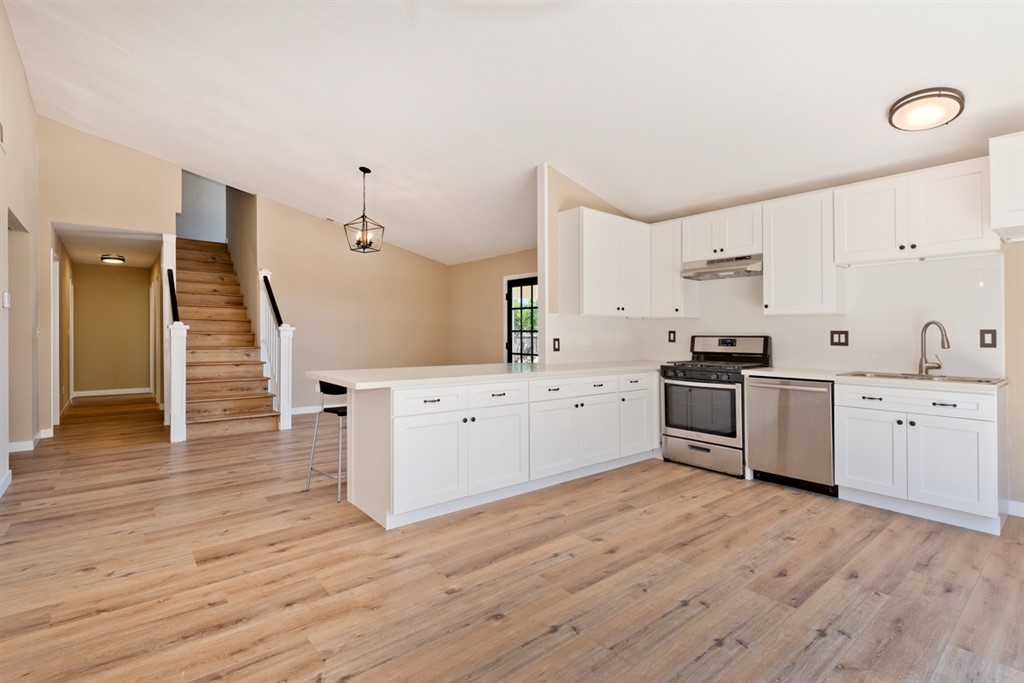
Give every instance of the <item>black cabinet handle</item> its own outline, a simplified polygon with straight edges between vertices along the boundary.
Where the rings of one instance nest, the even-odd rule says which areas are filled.
[[[578,408],[581,406],[578,404],[574,404],[574,408]]]
[[[440,398],[437,398],[433,399],[425,399],[424,398],[423,403],[427,404],[438,403],[442,402]]]
[[[625,398],[621,398],[621,401],[624,402],[627,400]]]
[[[494,397],[502,397],[506,396],[506,392],[501,392],[499,393],[492,393],[491,396]]]
[[[899,250],[905,250],[905,245],[899,245]]]
[[[639,383],[639,380],[635,379],[629,381],[630,384],[635,384]]]
[[[560,387],[555,387],[553,388],[548,388],[547,391],[550,392],[556,392],[560,390]]]
[[[597,384],[593,384],[594,389],[595,388],[599,388],[604,386],[604,384],[603,383],[599,383]]]
[[[914,421],[909,421],[909,425],[912,426],[916,426],[916,422]]]
[[[916,249],[917,247],[917,245],[916,244],[912,244],[910,245],[911,249]]]
[[[581,408],[584,407],[585,404],[581,402],[579,405]]]
[[[679,312],[679,308],[675,308],[675,312]]]
[[[899,419],[896,422],[897,425],[903,425],[903,420]]]
[[[883,397],[862,396],[862,400],[881,401],[883,401]]]
[[[476,418],[475,417],[471,417],[470,420],[471,422],[475,422],[476,420]]]
[[[769,308],[769,305],[768,304],[764,304],[764,308],[767,309]]]
[[[932,402],[932,405],[936,407],[947,407],[956,408],[958,404],[952,403],[936,402]]]
[[[463,418],[462,421],[463,423],[467,423],[468,422],[467,418]]]

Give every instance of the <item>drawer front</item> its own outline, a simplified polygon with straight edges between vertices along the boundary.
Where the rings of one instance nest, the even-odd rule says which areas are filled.
[[[472,385],[467,387],[468,395],[468,404],[470,408],[475,408],[526,403],[529,396],[528,386],[526,382],[501,382],[492,384]]]
[[[578,395],[595,395],[609,393],[617,393],[619,386],[619,379],[618,375],[604,375],[598,376],[582,377],[578,378]]]
[[[555,379],[533,380],[529,382],[529,398],[531,402],[576,397],[578,390],[577,378],[553,378]]]
[[[962,418],[989,421],[996,421],[996,397],[992,394],[963,393],[952,391],[934,391],[860,385],[835,384],[834,402],[837,406],[910,412],[919,414]]]
[[[397,417],[402,416],[436,413],[467,408],[467,388],[463,386],[448,386],[446,387],[434,387],[426,389],[401,389],[393,391],[393,415]]]
[[[620,391],[628,391],[642,389],[646,389],[655,386],[657,382],[656,374],[651,372],[645,372],[641,373],[631,373],[619,375],[619,387]]]

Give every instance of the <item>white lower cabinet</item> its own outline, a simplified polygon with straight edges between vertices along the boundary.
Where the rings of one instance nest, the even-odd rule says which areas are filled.
[[[578,432],[576,415],[578,399],[572,398],[559,399],[530,403],[530,479],[537,479],[571,470],[577,466]]]
[[[617,393],[580,397],[577,418],[579,465],[586,465],[611,460],[620,457],[619,440],[619,402]]]
[[[932,516],[928,511],[936,508],[988,518],[999,518],[999,452],[995,396],[837,385],[835,403],[835,457],[836,479],[842,498],[844,488],[922,505],[916,508],[892,508],[948,522],[971,526],[970,520],[954,517]],[[873,503],[886,507],[883,499],[871,499]]]
[[[525,404],[396,418],[394,422],[394,493],[393,512],[400,513],[527,481],[529,477],[528,462],[528,408]]]
[[[619,455],[626,456],[657,448],[657,426],[658,422],[657,407],[657,395],[653,388],[643,390],[623,392],[619,396]]]

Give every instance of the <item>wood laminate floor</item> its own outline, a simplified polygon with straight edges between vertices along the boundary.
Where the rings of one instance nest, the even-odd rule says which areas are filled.
[[[19,681],[482,681],[1024,681],[1024,519],[1011,518],[1001,539],[761,482],[749,482],[653,460],[388,533],[346,503],[336,504],[334,482],[320,476],[309,494],[302,491],[313,416],[299,416],[292,431],[170,444],[155,407],[135,399],[76,401],[52,437],[31,453],[12,454],[14,484],[0,500],[0,681]],[[325,468],[337,452],[337,429],[330,425],[319,438]]]

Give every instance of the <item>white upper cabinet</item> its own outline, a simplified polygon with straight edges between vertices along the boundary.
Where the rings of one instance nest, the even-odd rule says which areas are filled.
[[[762,205],[758,203],[687,217],[682,220],[682,259],[686,262],[738,257],[762,253]]]
[[[681,219],[675,219],[650,225],[651,317],[662,318],[694,317],[699,314],[699,300],[696,282],[685,280],[681,277],[682,262],[681,243]]]
[[[989,229],[987,159],[981,158],[837,188],[834,192],[835,210],[835,258],[838,265],[885,262],[917,258],[999,251],[999,237]]]
[[[906,174],[837,188],[834,192],[835,250],[835,262],[840,265],[878,262],[906,256],[909,252],[908,180]]]
[[[764,313],[771,315],[836,313],[843,312],[843,299],[833,253],[833,196],[832,189],[765,202],[763,206],[763,243],[764,265],[763,289]]]
[[[598,316],[645,317],[650,316],[651,296],[650,263],[650,229],[648,224],[581,207],[559,213],[559,260],[558,274],[560,309],[563,313]]]
[[[991,226],[1005,239],[1017,240],[1024,239],[1024,132],[991,139],[989,143],[990,157],[990,176]]]
[[[990,251],[994,252],[1000,249],[1000,237],[990,229],[989,202],[988,158],[979,158],[908,174],[909,206],[909,249],[913,256],[921,257]]]

